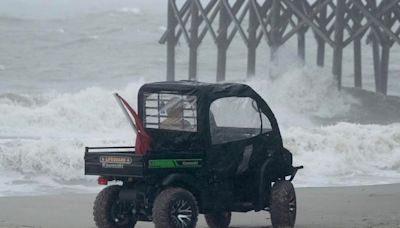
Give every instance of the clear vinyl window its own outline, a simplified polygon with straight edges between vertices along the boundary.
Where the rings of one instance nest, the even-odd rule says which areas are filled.
[[[144,124],[146,128],[164,129],[180,131],[197,132],[197,97],[193,96],[176,94],[172,94],[167,92],[163,92],[159,93],[144,93]]]
[[[214,101],[210,107],[210,123],[211,139],[213,144],[218,144],[227,142],[240,140],[253,137],[272,130],[270,122],[266,116],[259,109],[256,102],[252,98],[246,97],[225,97]]]

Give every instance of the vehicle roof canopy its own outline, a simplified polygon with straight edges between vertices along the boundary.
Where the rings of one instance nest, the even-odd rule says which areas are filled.
[[[153,138],[158,138],[157,142],[153,142],[153,147],[162,148],[166,145],[172,145],[167,138],[174,138],[176,142],[180,141],[179,145],[176,143],[177,148],[183,149],[189,147],[206,146],[210,144],[209,125],[209,116],[210,104],[215,100],[225,97],[249,97],[256,101],[258,106],[268,117],[271,121],[272,127],[278,129],[278,127],[274,116],[271,110],[264,100],[248,85],[237,83],[207,83],[195,81],[168,81],[166,82],[157,82],[144,84],[139,90],[138,99],[138,107],[139,115],[142,120],[144,119],[144,100],[145,94],[159,93],[196,96],[197,100],[197,117],[198,125],[196,133],[177,131],[164,131],[161,129],[148,129],[149,133]]]
[[[172,92],[180,94],[187,94],[196,95],[200,98],[205,98],[201,96],[206,96],[213,101],[216,97],[235,96],[248,96],[251,94],[256,94],[252,88],[247,85],[243,84],[235,83],[209,83],[194,81],[190,81],[184,80],[182,81],[178,81],[156,82],[152,83],[144,84],[140,90],[142,92],[159,92],[163,91],[167,92]]]

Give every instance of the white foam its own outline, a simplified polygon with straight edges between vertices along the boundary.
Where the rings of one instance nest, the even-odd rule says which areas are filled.
[[[357,100],[349,95],[340,92],[337,87],[337,83],[333,80],[333,76],[325,70],[317,67],[308,67],[296,68],[292,69],[273,80],[269,79],[253,79],[247,83],[260,94],[269,104],[275,113],[281,126],[285,127],[298,126],[306,127],[312,125],[309,119],[313,117],[326,118],[331,118],[339,114],[347,113],[352,105],[357,104]]]
[[[107,90],[100,88],[89,88],[76,93],[53,93],[38,95],[28,95],[6,94],[0,96],[0,147],[0,170],[2,174],[0,178],[0,195],[13,195],[36,194],[63,188],[69,191],[92,191],[93,187],[88,187],[86,183],[95,183],[93,177],[84,176],[83,171],[84,146],[98,146],[133,145],[135,136],[112,95],[114,91]],[[136,108],[137,92],[143,81],[127,85],[124,89],[118,92]],[[25,188],[28,184],[31,188]]]
[[[87,192],[91,193],[99,192],[100,187],[95,185],[96,182],[94,177],[92,178],[88,178],[85,182],[79,183],[67,182],[69,183],[62,182],[58,182],[50,177],[45,175],[41,175],[27,176],[14,171],[2,171],[2,175],[0,178],[0,197],[5,196],[13,196],[36,195],[58,194],[65,193],[78,193]]]
[[[0,94],[0,159],[0,170],[17,174],[5,181],[3,174],[0,179],[0,194],[35,194],[44,189],[74,189],[78,191],[92,191],[84,183],[95,183],[94,178],[83,176],[83,158],[84,146],[134,145],[134,135],[112,95],[114,91],[98,87],[92,87],[73,93],[49,93],[36,95],[20,94]],[[247,82],[259,92],[272,108],[280,124],[285,146],[293,152],[295,163],[305,165],[305,169],[299,172],[296,182],[303,186],[318,186],[390,183],[400,179],[400,124],[384,125],[360,125],[348,123],[341,123],[330,126],[320,126],[310,119],[315,117],[330,117],[346,112],[357,100],[340,92],[333,81],[331,75],[320,69],[294,69],[276,80],[254,80]],[[135,108],[137,104],[137,93],[144,80],[129,84],[119,91]],[[30,191],[19,190],[27,180],[34,183]],[[14,193],[6,184],[17,181],[14,185]]]
[[[299,172],[298,181],[301,185],[310,186],[345,185],[376,184],[400,182],[400,123],[385,126],[377,125],[362,125],[346,123],[340,123],[336,125],[324,127],[304,128],[296,127],[285,129],[283,133],[284,137],[284,145],[294,153],[294,159],[295,163],[305,165],[305,169]]]
[[[58,28],[56,31],[61,34],[65,34],[66,33],[64,29],[62,28]]]
[[[142,11],[138,8],[133,8],[123,7],[125,8],[121,8],[120,11],[120,12],[129,13],[136,14],[140,14],[141,12]]]
[[[400,124],[384,125],[363,125],[348,123],[340,123],[330,126],[321,126],[312,118],[332,118],[344,115],[349,111],[352,105],[359,105],[357,99],[338,90],[337,85],[330,73],[325,70],[314,67],[305,67],[292,69],[280,76],[272,80],[263,80],[255,79],[248,82],[269,104],[274,111],[280,125],[285,146],[294,153],[294,162],[299,165],[305,165],[305,169],[299,172],[296,182],[303,186],[357,185],[362,184],[379,184],[400,182]]]
[[[113,135],[110,132],[130,130],[125,125],[125,119],[114,99],[112,95],[113,91],[106,90],[98,87],[85,89],[75,94],[67,93],[54,93],[39,95],[16,95],[10,94],[6,96],[0,96],[0,111],[2,114],[0,117],[0,127],[1,125],[0,137],[13,136],[61,138],[77,136]],[[141,84],[141,82],[135,84],[129,85],[120,93],[125,94],[127,98],[136,106],[136,92]]]
[[[98,40],[99,38],[99,36],[97,35],[92,35],[87,37],[90,39],[93,40]]]

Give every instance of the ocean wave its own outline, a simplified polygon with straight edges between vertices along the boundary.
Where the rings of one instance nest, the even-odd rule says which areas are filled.
[[[280,107],[289,108],[292,112],[309,116],[330,118],[336,115],[345,113],[349,111],[352,105],[357,104],[357,99],[349,95],[338,90],[337,82],[333,78],[332,74],[327,72],[327,70],[317,67],[304,67],[300,68],[296,68],[284,73],[278,77],[272,80],[271,79],[261,80],[257,79],[249,81],[248,84],[254,88],[273,108],[279,109]]]
[[[246,82],[264,98],[274,112],[276,116],[281,128],[287,128],[295,126],[308,127],[327,123],[337,122],[337,119],[342,119],[350,113],[353,107],[359,104],[359,100],[355,97],[343,91],[339,91],[336,83],[332,75],[325,70],[317,67],[303,67],[293,69],[273,79],[262,79],[256,78]]]
[[[29,21],[29,19],[21,18],[13,16],[4,15],[0,15],[0,23],[19,23]]]
[[[141,13],[141,9],[137,8],[129,8],[126,7],[122,8],[118,11],[126,13],[139,14]]]
[[[4,94],[0,94],[0,105],[10,105],[26,107],[37,106],[39,106],[46,103],[46,97],[40,95],[36,96],[33,96],[25,94],[7,93],[2,93]]]
[[[6,136],[11,135],[37,136],[44,137],[60,137],[74,135],[106,134],[118,130],[123,131],[129,129],[125,124],[125,119],[114,99],[112,95],[113,91],[108,90],[97,87],[85,89],[77,93],[53,93],[37,95],[4,94],[0,96],[0,111],[2,114],[0,117],[0,135]],[[119,92],[126,95],[127,99],[134,105],[136,105],[137,94],[136,93],[141,83],[137,83],[128,86]]]
[[[83,158],[85,146],[96,146],[133,145],[135,136],[124,116],[113,97],[113,91],[94,87],[74,93],[53,93],[34,95],[4,94],[0,95],[0,139],[0,170],[16,172],[29,179],[36,176],[46,176],[54,181],[61,182],[88,179],[83,174]],[[136,92],[144,82],[139,82],[128,85],[119,91],[135,108],[137,96]]]
[[[77,138],[73,139],[59,139],[44,138],[36,140],[25,139],[9,140],[0,140],[0,170],[14,171],[29,177],[45,175],[54,180],[60,182],[78,180],[84,180],[88,178],[83,175],[84,166],[83,165],[84,147],[90,145],[110,146],[111,145],[133,145],[133,140],[123,141],[125,140],[111,140],[81,139]]]
[[[347,123],[340,123],[332,126],[309,128],[293,127],[283,131],[284,146],[294,153],[294,161],[296,165],[304,165],[305,169],[300,171],[296,179],[301,186],[338,186],[360,184],[390,183],[394,179],[400,180],[400,124],[393,124],[385,126],[377,125],[362,125]],[[85,146],[116,146],[133,145],[134,137],[132,132],[119,133],[119,137],[90,137],[55,139],[50,138],[32,139],[6,139],[0,140],[0,170],[14,171],[28,177],[44,175],[51,179],[60,182],[82,180],[87,180],[83,173],[83,158]]]
[[[75,45],[79,45],[95,41],[99,40],[100,37],[97,35],[88,35],[74,39],[70,41],[64,42],[56,46],[59,47],[65,47]]]
[[[294,153],[294,160],[297,164],[301,164],[305,165],[305,169],[299,172],[299,180],[303,185],[310,186],[344,185],[388,183],[394,180],[400,181],[400,123],[385,125],[363,125],[347,123],[338,123],[338,124],[324,127],[304,128],[295,127],[287,129],[283,132],[284,138],[284,145]]]
[[[338,89],[331,76],[318,69],[296,69],[274,80],[265,80],[255,79],[248,82],[270,104],[280,124],[285,146],[293,152],[295,163],[305,165],[305,169],[300,172],[296,181],[303,186],[347,185],[356,184],[370,184],[376,181],[387,182],[400,177],[400,124],[376,125],[362,125],[355,123],[336,123],[326,126],[313,120],[314,117],[334,118],[351,111],[354,106],[360,107],[363,103],[356,97]],[[0,169],[16,172],[26,177],[45,175],[56,181],[88,180],[83,174],[83,153],[85,145],[93,146],[132,145],[134,141],[134,134],[112,95],[114,91],[99,87],[92,87],[73,93],[59,93],[55,92],[35,95],[23,94],[0,94]],[[137,106],[137,92],[145,80],[133,82],[118,91],[135,107]],[[364,175],[365,181],[359,178]],[[368,112],[367,106],[363,111]]]

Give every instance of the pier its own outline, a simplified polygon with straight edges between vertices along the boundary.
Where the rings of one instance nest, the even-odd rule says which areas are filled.
[[[362,48],[362,41],[367,42],[372,49],[365,54],[372,54],[374,67],[375,91],[387,95],[390,54],[391,46],[400,44],[400,0],[300,0],[188,0],[177,2],[177,0],[168,0],[167,28],[159,42],[166,45],[167,51],[167,80],[175,80],[175,50],[178,42],[184,39],[189,49],[188,80],[197,80],[197,53],[206,35],[211,37],[217,50],[217,58],[216,81],[226,80],[227,52],[233,39],[239,36],[247,48],[247,77],[253,77],[256,73],[256,52],[261,42],[266,42],[270,50],[271,62],[275,61],[279,48],[290,39],[297,39],[297,50],[294,54],[304,61],[306,57],[306,46],[307,32],[312,32],[317,45],[316,62],[319,67],[324,67],[327,48],[332,48],[333,52],[332,72],[339,86],[342,86],[343,49],[351,47],[354,58],[354,87],[362,88],[363,84],[362,65],[362,56],[366,50]]]

